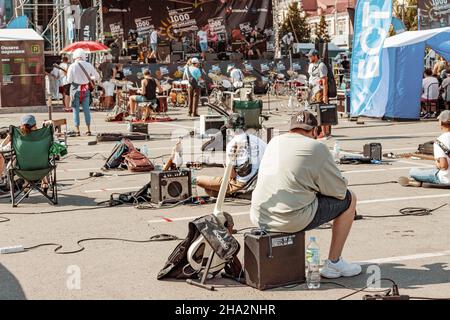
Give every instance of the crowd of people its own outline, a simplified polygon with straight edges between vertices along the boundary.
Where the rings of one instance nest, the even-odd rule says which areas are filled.
[[[434,117],[438,116],[439,112],[444,109],[447,110],[450,108],[450,68],[447,62],[441,57],[435,63],[433,68],[429,68],[425,69],[422,84],[421,102],[422,108],[421,113],[421,117],[426,118]]]

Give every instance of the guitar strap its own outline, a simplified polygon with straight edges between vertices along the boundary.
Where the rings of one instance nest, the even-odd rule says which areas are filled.
[[[437,139],[435,142],[444,152],[449,158],[450,156],[450,152],[449,148],[446,147],[441,141]]]

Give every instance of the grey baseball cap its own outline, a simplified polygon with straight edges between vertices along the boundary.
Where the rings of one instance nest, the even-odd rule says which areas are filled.
[[[302,129],[309,131],[313,129],[318,126],[318,122],[315,116],[311,113],[307,111],[301,111],[291,116],[290,130],[297,129],[297,128]]]
[[[311,56],[319,56],[319,51],[315,49],[311,49],[307,55],[308,57]]]
[[[450,112],[449,110],[446,110],[442,111],[438,117],[439,121],[443,123],[450,123]]]
[[[26,115],[21,118],[21,125],[25,125],[34,126],[36,125],[36,120],[34,116],[32,115]]]

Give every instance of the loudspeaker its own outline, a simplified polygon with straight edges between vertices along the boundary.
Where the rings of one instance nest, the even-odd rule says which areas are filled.
[[[364,145],[363,151],[364,157],[371,159],[369,160],[382,161],[382,145],[379,143],[371,143]]]
[[[246,284],[259,290],[265,290],[295,284],[301,283],[305,281],[305,232],[300,232],[292,234],[276,233],[269,234],[256,231],[249,234],[245,234],[244,239],[244,265]]]
[[[315,105],[317,114],[317,119],[319,123],[320,126],[327,126],[337,125],[338,123],[338,118],[337,105],[335,104],[312,104],[312,106]]]
[[[218,60],[218,55],[215,53],[206,53],[205,57],[207,61],[214,61]]]
[[[181,42],[172,42],[171,47],[173,52],[179,52],[183,51],[183,43]]]
[[[168,203],[176,203],[189,198],[192,196],[191,173],[189,170],[182,170],[178,171],[155,171],[151,172],[151,198],[153,203],[167,202]]]
[[[264,52],[263,54],[263,58],[267,60],[273,60],[275,56],[274,52]]]
[[[172,53],[170,57],[170,61],[171,63],[178,62],[183,60],[182,54],[180,53]]]
[[[129,123],[128,126],[128,131],[131,133],[143,133],[148,135],[149,131],[148,130],[148,124],[146,123]]]
[[[157,55],[160,59],[161,63],[162,62],[170,63],[170,47],[169,45],[166,45],[162,46],[158,46],[157,51]]]
[[[200,135],[206,135],[207,133],[211,133],[210,129],[211,130],[218,131],[226,124],[226,120],[225,117],[218,115],[201,115],[200,118]]]
[[[241,53],[233,52],[230,56],[230,60],[234,61],[239,62],[243,60],[243,54]]]

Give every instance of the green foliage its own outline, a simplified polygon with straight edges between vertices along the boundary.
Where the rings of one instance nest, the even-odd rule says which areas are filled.
[[[310,29],[303,11],[300,6],[298,2],[292,2],[289,6],[288,12],[286,17],[280,28],[281,36],[291,32],[294,36],[295,41],[299,40],[297,41],[304,43],[310,42]]]
[[[317,26],[316,31],[316,35],[319,40],[323,42],[328,43],[331,41],[330,36],[328,33],[328,25],[326,21],[324,16],[322,15],[319,23]]]

